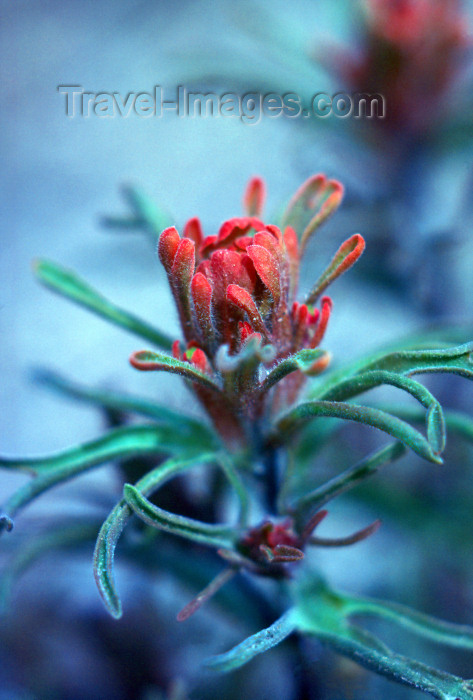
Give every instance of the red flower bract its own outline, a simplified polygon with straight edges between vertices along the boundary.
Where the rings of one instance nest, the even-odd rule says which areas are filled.
[[[167,273],[180,318],[185,344],[184,349],[178,340],[173,347],[173,355],[176,360],[190,363],[201,372],[209,376],[221,390],[218,395],[205,385],[193,383],[194,389],[208,411],[220,433],[226,437],[239,432],[242,421],[259,419],[265,413],[265,400],[261,380],[282,361],[303,350],[312,351],[322,342],[333,306],[330,298],[322,295],[328,285],[356,261],[365,248],[363,238],[356,234],[343,244],[304,302],[296,301],[301,253],[314,231],[339,206],[344,190],[338,181],[329,180],[323,175],[316,175],[308,180],[290,201],[279,228],[261,220],[265,189],[261,178],[251,179],[244,196],[244,204],[248,215],[224,222],[216,235],[204,236],[199,219],[193,218],[185,225],[182,238],[174,226],[167,229],[160,236],[158,250],[160,259]],[[271,402],[272,411],[295,400],[306,377],[295,359],[289,369],[268,386],[279,383]],[[328,365],[328,354],[304,356],[304,372],[311,375],[321,372]],[[141,353],[136,353],[131,363],[140,370],[163,365],[143,362]]]
[[[185,233],[192,232],[192,238],[181,237],[175,228],[168,228],[161,235],[159,243],[159,256],[168,273],[170,283],[178,308],[185,338],[189,345],[200,347],[210,359],[221,345],[228,345],[231,353],[237,353],[252,334],[259,333],[264,341],[273,344],[277,351],[277,359],[281,359],[304,347],[314,347],[322,341],[331,307],[327,297],[322,298],[322,314],[317,310],[310,312],[305,304],[299,305],[294,298],[297,288],[299,261],[297,235],[289,225],[283,233],[275,226],[266,226],[257,219],[250,217],[227,220],[216,236],[201,237],[194,234],[202,229],[196,218],[186,224]]]

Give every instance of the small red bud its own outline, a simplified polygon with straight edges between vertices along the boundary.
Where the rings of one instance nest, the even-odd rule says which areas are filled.
[[[179,340],[175,340],[172,345],[172,354],[175,359],[181,359],[181,355],[180,342]]]
[[[316,328],[315,334],[311,342],[310,347],[314,348],[318,346],[324,337],[331,313],[333,305],[332,301],[330,297],[324,296],[321,301],[322,308],[321,309],[320,318],[318,324]]]
[[[264,205],[265,197],[265,184],[261,177],[253,177],[249,181],[245,191],[243,201],[244,207],[248,216],[261,216]]]
[[[206,355],[203,350],[199,348],[195,348],[192,353],[189,353],[190,357],[188,358],[186,352],[185,357],[196,367],[203,372],[208,372],[210,366]]]
[[[178,285],[180,287],[184,285],[189,286],[194,270],[195,262],[195,243],[189,239],[185,238],[180,240],[179,244],[177,248],[171,270],[171,274],[173,279]]]
[[[203,240],[203,234],[201,224],[199,218],[195,217],[187,221],[183,232],[183,236],[192,240],[195,244],[197,248],[200,248]]]
[[[249,323],[245,321],[246,322],[239,321],[238,328],[239,328],[240,340],[241,345],[244,345],[248,338],[255,332]]]
[[[191,293],[194,305],[194,308],[198,324],[204,339],[210,340],[213,335],[213,327],[211,315],[212,286],[203,273],[197,272],[193,277],[191,283]]]
[[[159,239],[158,248],[158,254],[161,262],[169,274],[171,270],[179,243],[181,239],[178,232],[175,227],[169,227],[162,232]]]

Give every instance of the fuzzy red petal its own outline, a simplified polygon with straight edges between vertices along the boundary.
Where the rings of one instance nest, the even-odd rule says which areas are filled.
[[[259,177],[252,177],[248,183],[244,194],[243,203],[248,216],[261,216],[265,200],[266,190],[264,181]]]
[[[312,339],[310,345],[311,348],[314,348],[318,346],[322,340],[325,334],[331,313],[333,305],[332,301],[330,297],[324,296],[321,301],[321,311],[319,320],[316,329],[315,334]]]
[[[258,274],[263,283],[270,291],[276,306],[279,303],[281,292],[279,267],[277,261],[271,253],[264,247],[257,245],[248,246],[247,253],[251,259]]]
[[[159,239],[158,248],[158,254],[161,262],[169,274],[173,264],[175,255],[181,239],[179,234],[175,227],[169,227],[162,232]]]
[[[201,224],[199,218],[194,217],[188,220],[184,228],[183,236],[192,240],[195,244],[197,249],[199,249],[202,243],[203,239],[203,234]]]
[[[213,329],[211,316],[212,286],[204,274],[198,272],[192,277],[191,288],[191,293],[198,324],[204,338],[209,340],[208,336],[213,336]]]
[[[250,323],[252,328],[266,336],[266,330],[262,319],[254,300],[247,290],[235,284],[230,284],[227,289],[226,295],[228,300],[247,314]]]
[[[174,258],[171,270],[171,275],[174,281],[180,286],[189,285],[194,271],[195,261],[195,243],[188,238],[180,239]]]

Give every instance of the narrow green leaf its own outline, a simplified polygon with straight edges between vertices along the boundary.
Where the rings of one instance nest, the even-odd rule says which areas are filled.
[[[124,484],[124,498],[129,507],[147,524],[157,528],[186,538],[204,544],[218,548],[232,546],[235,534],[235,527],[224,525],[209,524],[169,512],[153,504],[135,487],[130,484]]]
[[[124,186],[123,193],[130,207],[144,229],[148,231],[152,236],[156,237],[166,228],[174,223],[172,217],[160,207],[140,189],[132,186]]]
[[[391,385],[409,393],[419,401],[428,411],[426,417],[428,439],[435,454],[440,454],[445,446],[445,427],[442,409],[439,403],[435,398],[423,385],[409,377],[385,370],[370,370],[356,375],[336,385],[320,397],[325,400],[336,401],[346,400],[381,385]]]
[[[266,651],[280,643],[292,633],[296,627],[292,609],[290,610],[269,627],[249,637],[226,653],[212,657],[206,661],[205,665],[212,670],[223,673],[231,671],[242,666],[261,653]]]
[[[438,402],[434,402],[427,411],[426,423],[427,427],[427,437],[434,453],[438,455],[444,451],[446,443],[446,432],[444,415],[442,408]]]
[[[142,221],[138,218],[134,216],[121,216],[105,215],[100,218],[101,225],[107,228],[119,231],[126,231],[128,232],[143,229]]]
[[[166,228],[170,226],[174,223],[172,218],[169,213],[162,209],[141,190],[132,186],[124,186],[122,192],[134,216],[125,217],[111,216],[102,217],[101,223],[107,227],[122,230],[141,230],[147,234],[155,243],[159,234]]]
[[[349,623],[346,617],[349,613],[344,595],[330,589],[316,577],[312,584],[309,576],[307,576],[297,583],[295,592],[296,604],[293,614],[297,629],[304,633],[313,635],[336,651],[352,659],[357,663],[375,672],[403,684],[425,691],[439,700],[473,700],[473,686],[470,682],[394,652],[372,634]]]
[[[446,426],[448,431],[458,435],[470,442],[473,442],[473,418],[465,413],[444,409],[444,417]],[[387,411],[401,418],[415,423],[419,423],[423,422],[424,416],[422,412],[416,407],[390,404],[386,406],[383,404],[382,409]]]
[[[233,488],[239,501],[240,509],[238,520],[240,526],[245,526],[248,520],[249,506],[249,501],[246,487],[238,473],[238,471],[232,457],[224,453],[219,455],[218,462],[230,484]]]
[[[112,430],[103,437],[57,453],[53,455],[45,457],[17,459],[13,458],[0,458],[0,467],[28,472],[34,475],[55,474],[61,471],[75,473],[75,469],[82,471],[89,468],[118,458],[122,459],[147,454],[160,454],[171,451],[178,446],[178,436],[175,430],[160,426],[129,426]]]
[[[328,362],[330,355],[325,350],[318,349],[304,349],[292,355],[278,363],[269,373],[260,385],[259,391],[263,393],[266,392],[289,374],[298,370],[309,375],[313,369],[315,364],[324,361]]]
[[[132,513],[123,498],[113,509],[101,527],[95,546],[93,562],[94,577],[100,594],[107,610],[116,619],[120,618],[122,614],[121,602],[115,586],[114,575],[114,556],[117,543],[124,528]]]
[[[423,637],[435,642],[454,647],[473,650],[473,627],[460,624],[455,624],[438,619],[397,603],[358,596],[344,594],[338,594],[343,598],[345,615],[372,615],[388,619],[405,628]]]
[[[107,609],[113,617],[118,618],[122,615],[121,603],[116,588],[114,578],[114,553],[121,534],[126,524],[133,512],[123,498],[113,509],[103,524],[97,539],[94,555],[94,575],[99,592]],[[163,463],[148,473],[136,483],[136,487],[143,495],[149,495],[175,476],[198,464],[217,461],[217,454],[204,454],[198,457],[183,459],[171,459]]]
[[[402,443],[396,442],[377,451],[322,485],[301,497],[291,508],[301,516],[308,510],[319,510],[329,501],[355,487],[363,480],[376,473],[383,466],[393,462],[405,454],[406,448]]]
[[[459,374],[467,378],[472,378],[473,367],[471,356],[473,348],[473,342],[453,347],[449,343],[440,341],[440,332],[426,335],[425,343],[420,336],[409,337],[398,342],[401,349],[386,354],[385,350],[379,350],[366,357],[359,358],[343,367],[335,368],[324,374],[324,380],[314,384],[310,392],[310,398],[319,398],[327,393],[340,382],[353,377],[359,373],[370,370],[387,370],[404,374],[410,374],[436,372],[449,372]],[[445,337],[454,340],[462,335],[461,330],[454,331],[445,329]],[[436,349],[425,347],[428,342],[437,345]],[[423,350],[411,349],[414,347],[425,346]],[[467,329],[470,334],[472,329]]]
[[[406,350],[392,353],[370,363],[365,369],[369,370],[382,369],[407,374],[415,374],[435,372],[444,372],[458,374],[469,379],[473,379],[473,341],[459,346],[432,350]]]
[[[473,688],[468,682],[457,676],[437,669],[397,653],[388,648],[372,635],[353,626],[348,626],[342,635],[324,630],[313,631],[314,636],[338,652],[346,656],[362,666],[399,683],[426,692],[438,700],[473,700]]]
[[[44,260],[37,260],[34,265],[35,272],[40,281],[54,291],[84,307],[102,317],[116,324],[166,350],[171,350],[173,339],[151,326],[146,322],[115,305],[100,294],[73,272],[55,263]]]
[[[290,410],[277,421],[272,437],[275,441],[286,442],[292,434],[308,421],[316,417],[329,417],[345,419],[372,426],[389,434],[409,447],[421,457],[435,463],[442,463],[441,458],[433,452],[430,444],[420,433],[407,423],[383,411],[369,407],[349,404],[341,402],[319,401],[313,401],[301,404]]]
[[[92,468],[113,460],[148,454],[157,455],[179,449],[178,434],[158,426],[135,426],[121,428],[111,431],[103,437],[45,458],[14,459],[0,458],[0,467],[28,472],[35,475],[34,479],[17,490],[3,505],[3,515],[11,518],[22,508],[38,496],[56,485]]]
[[[185,378],[198,383],[211,390],[220,392],[219,386],[215,383],[211,377],[200,370],[189,362],[182,361],[164,354],[145,350],[133,353],[130,359],[132,366],[142,371],[166,371],[172,373],[178,374]]]
[[[206,449],[210,446],[210,442],[214,439],[211,429],[204,423],[145,398],[104,390],[100,390],[77,383],[55,372],[48,370],[35,371],[34,378],[47,386],[67,396],[87,402],[104,408],[133,413],[151,418],[159,423],[166,423],[185,431],[192,431],[193,438],[200,436],[202,442],[208,443]]]

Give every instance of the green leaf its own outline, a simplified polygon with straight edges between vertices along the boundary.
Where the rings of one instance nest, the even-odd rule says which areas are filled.
[[[165,211],[160,207],[141,190],[132,186],[124,186],[122,192],[130,208],[133,213],[133,217],[119,217],[107,216],[102,218],[102,224],[110,228],[121,229],[141,229],[151,237],[154,242],[162,231],[174,223],[172,218],[169,213]]]
[[[369,407],[349,404],[341,402],[319,401],[313,401],[300,404],[289,411],[278,420],[272,434],[272,438],[278,442],[286,442],[292,434],[308,421],[316,417],[328,417],[339,418],[369,425],[385,432],[404,443],[420,456],[434,463],[442,463],[441,458],[433,452],[430,444],[420,433],[407,423],[383,411]]]
[[[166,350],[171,350],[173,339],[151,326],[146,322],[124,310],[109,301],[73,272],[55,263],[44,260],[37,260],[34,265],[35,272],[40,281],[47,287],[117,325],[122,327],[139,336]]]
[[[75,382],[55,372],[47,370],[39,370],[33,375],[36,379],[50,388],[70,397],[84,401],[104,408],[133,413],[151,418],[157,422],[166,424],[185,431],[191,431],[194,439],[198,439],[201,444],[207,443],[205,449],[209,448],[214,437],[210,428],[202,422],[147,399],[126,394],[92,388]]]
[[[346,656],[362,666],[399,683],[426,692],[438,700],[473,700],[473,687],[470,683],[455,675],[442,671],[423,663],[394,652],[372,635],[353,626],[347,626],[343,634],[339,634],[324,630],[317,630],[313,632],[314,636],[338,652]]]
[[[124,484],[124,497],[127,504],[133,511],[137,515],[147,524],[157,528],[188,539],[217,548],[231,546],[235,536],[235,527],[224,525],[209,524],[169,512],[153,504],[135,487],[130,484]]]
[[[249,501],[246,487],[239,475],[237,468],[232,456],[223,453],[219,455],[219,464],[226,477],[236,493],[240,506],[240,510],[238,519],[239,525],[243,527],[247,524],[249,511]]]
[[[417,399],[428,410],[426,418],[428,439],[435,454],[440,454],[445,446],[445,428],[442,407],[432,394],[420,383],[408,377],[385,370],[370,370],[359,374],[338,384],[321,396],[323,400],[338,401],[346,400],[381,385],[392,385],[409,393]]]
[[[148,454],[157,455],[183,448],[179,443],[179,433],[157,426],[138,426],[121,428],[111,431],[101,438],[58,453],[52,456],[41,458],[18,459],[0,458],[0,467],[28,472],[34,475],[34,479],[17,490],[6,502],[3,507],[3,515],[11,518],[22,508],[38,496],[56,485],[92,468],[113,460]]]
[[[113,509],[103,524],[97,539],[94,555],[94,575],[100,594],[107,609],[113,617],[118,618],[122,615],[121,603],[116,588],[114,578],[114,553],[121,534],[126,524],[133,512],[123,498]],[[148,495],[155,491],[173,477],[196,465],[216,461],[218,456],[215,452],[191,458],[181,459],[170,459],[149,472],[134,485],[144,495]]]
[[[400,341],[399,345],[405,348],[386,354],[385,350],[375,352],[366,357],[359,358],[345,366],[330,371],[324,374],[324,380],[314,384],[310,391],[310,398],[319,398],[327,393],[341,382],[367,370],[386,370],[406,374],[437,372],[448,372],[455,373],[468,378],[472,377],[473,367],[471,356],[473,348],[473,342],[453,347],[437,338],[441,336],[438,331],[434,334],[427,334],[425,342],[418,336],[410,337]],[[413,345],[422,345],[430,342],[440,347],[434,349],[428,348],[420,350],[411,349]],[[462,335],[461,330],[453,331],[446,328],[445,335],[454,339]]]
[[[185,378],[198,383],[211,390],[220,392],[219,386],[214,382],[210,376],[201,371],[189,362],[182,361],[164,354],[144,350],[133,353],[130,359],[131,364],[137,369],[144,371],[166,371],[172,373],[178,374]]]
[[[405,454],[406,448],[402,443],[396,442],[377,451],[322,485],[299,498],[295,504],[290,507],[290,511],[297,511],[299,519],[304,519],[304,514],[309,510],[318,510],[331,500],[358,485],[361,481],[374,474],[383,466],[397,460]]]
[[[389,601],[383,601],[365,597],[339,593],[338,595],[343,599],[344,611],[347,616],[356,615],[372,615],[390,620],[414,633],[434,642],[459,648],[473,650],[473,627],[444,621],[417,611],[403,605]]]
[[[294,371],[301,371],[306,374],[310,375],[316,363],[329,359],[329,353],[320,349],[304,349],[279,362],[269,373],[265,378],[259,387],[259,391],[263,393],[269,390],[277,383]]]
[[[292,609],[290,610],[269,627],[249,637],[226,653],[212,657],[205,662],[206,666],[215,671],[225,673],[236,669],[242,666],[261,653],[266,651],[280,643],[292,633],[296,627]]]
[[[394,652],[378,639],[366,631],[349,623],[347,617],[356,611],[348,607],[355,604],[342,594],[332,591],[316,576],[313,581],[306,575],[296,586],[295,594],[296,604],[293,615],[298,631],[310,634],[340,653],[352,659],[359,664],[375,672],[403,684],[425,691],[439,700],[473,700],[473,686],[471,682],[432,667]]]
[[[460,436],[469,442],[473,442],[473,418],[462,412],[452,411],[444,408],[444,417],[447,430]],[[383,404],[382,408],[387,411],[403,419],[416,423],[421,423],[424,418],[424,414],[415,407],[409,406],[389,404],[387,407]]]
[[[410,375],[423,373],[440,372],[454,373],[473,380],[473,341],[456,347],[428,350],[406,350],[392,353],[374,361],[364,368],[368,370],[387,370]]]
[[[110,614],[117,619],[122,616],[122,608],[120,599],[115,587],[114,574],[114,560],[115,548],[127,522],[133,513],[122,499],[112,510],[102,526],[97,539],[94,552],[93,567],[95,580],[100,594],[105,605]]]
[[[117,231],[124,231],[128,232],[143,229],[142,221],[134,216],[121,216],[105,215],[100,218],[101,225],[107,228],[116,230]]]

